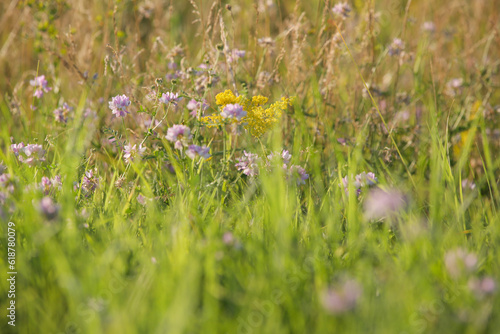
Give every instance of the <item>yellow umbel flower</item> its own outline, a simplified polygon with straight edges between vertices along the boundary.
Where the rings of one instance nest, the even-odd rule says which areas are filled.
[[[283,98],[279,101],[274,103],[266,109],[263,106],[268,102],[268,98],[260,95],[252,97],[251,99],[241,96],[236,97],[230,89],[216,95],[216,103],[222,111],[227,104],[240,104],[247,115],[238,122],[235,118],[231,122],[241,124],[255,137],[260,137],[272,127],[276,123],[277,123],[283,111],[293,102],[293,98]],[[203,117],[202,121],[206,123],[208,127],[214,127],[224,124],[224,118],[218,114],[214,114],[214,115]]]

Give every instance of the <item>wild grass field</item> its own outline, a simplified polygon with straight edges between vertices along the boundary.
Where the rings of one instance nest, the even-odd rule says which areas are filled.
[[[500,3],[496,0],[372,0],[368,1],[292,0],[4,0],[0,2],[0,281],[1,333],[169,333],[399,333],[500,333],[500,186]]]

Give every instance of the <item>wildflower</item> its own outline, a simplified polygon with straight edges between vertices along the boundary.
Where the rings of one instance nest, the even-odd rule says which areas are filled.
[[[143,206],[147,205],[146,204],[146,200],[148,199],[141,194],[140,193],[137,197],[137,202]]]
[[[483,298],[484,296],[493,294],[496,290],[496,284],[495,280],[491,277],[485,277],[481,279],[475,278],[470,279],[468,283],[468,288],[475,294],[477,298]]]
[[[247,175],[252,177],[257,175],[259,171],[258,168],[258,164],[259,158],[257,154],[248,153],[244,150],[244,156],[239,158],[238,163],[234,165],[236,166],[238,170],[243,171],[243,174]]]
[[[463,87],[463,79],[461,78],[455,78],[447,82],[444,92],[447,96],[454,97],[462,93]]]
[[[224,108],[220,115],[224,118],[228,118],[229,119],[233,118],[239,121],[245,116],[247,115],[246,111],[244,111],[242,106],[238,104],[227,104]]]
[[[300,166],[296,165],[292,165],[290,168],[289,173],[293,177],[297,184],[298,185],[306,184],[305,183],[305,179],[306,181],[309,177],[310,176],[306,173],[305,169]]]
[[[476,184],[474,182],[467,179],[463,179],[461,183],[463,191],[471,191],[475,189],[476,188]]]
[[[92,193],[98,187],[100,178],[96,176],[97,170],[89,170],[87,171],[86,171],[82,181],[82,188],[86,193],[88,195]]]
[[[275,45],[275,41],[270,37],[265,37],[263,38],[259,38],[257,41],[258,44],[262,47],[273,47]]]
[[[172,127],[167,130],[167,132],[166,139],[171,142],[175,143],[174,147],[177,149],[181,150],[183,146],[187,146],[189,141],[192,137],[190,128],[184,125],[173,125]]]
[[[194,159],[198,156],[203,157],[201,158],[207,159],[211,156],[209,153],[210,148],[206,146],[200,147],[202,146],[194,145],[189,145],[188,149],[186,150],[186,154],[189,158]]]
[[[370,172],[368,173],[364,172],[355,176],[354,182],[353,185],[355,189],[358,196],[361,194],[361,188],[367,186],[372,186],[378,182],[378,180],[375,175],[374,173]],[[347,196],[348,194],[349,184],[349,180],[348,176],[346,176],[341,180],[341,184],[339,184],[339,186],[343,186],[345,192]]]
[[[48,87],[48,83],[46,79],[45,80],[45,75],[40,75],[42,76],[35,77],[34,80],[30,80],[30,85],[34,87],[35,87],[35,91],[33,95],[38,98],[42,97],[44,93],[48,93],[53,88]]]
[[[231,63],[235,61],[240,58],[242,58],[245,56],[246,52],[247,51],[242,50],[234,49],[227,53],[227,59],[228,63]]]
[[[62,107],[60,107],[54,110],[54,114],[56,122],[65,123],[67,123],[69,113],[74,109],[67,104],[68,103],[63,103]]]
[[[19,157],[19,153],[22,152],[25,146],[23,142],[22,142],[18,144],[11,144],[11,149],[17,158],[18,155]]]
[[[127,107],[132,103],[126,95],[118,95],[114,97],[113,97],[111,101],[109,101],[109,107],[112,111],[113,114],[117,117],[123,117],[130,112],[127,111]]]
[[[359,300],[362,294],[362,288],[359,283],[353,280],[349,280],[344,283],[335,289],[331,288],[324,292],[321,299],[323,306],[329,313],[338,314],[344,313],[353,309],[357,306]]]
[[[129,144],[124,146],[124,159],[126,163],[129,163],[133,161],[136,156],[142,157],[144,154],[147,148],[142,146],[142,144],[140,144],[138,148],[136,144],[133,145]]]
[[[13,193],[15,189],[13,180],[10,174],[1,174],[0,177],[0,188],[5,190],[9,192],[9,193]]]
[[[229,246],[234,244],[235,243],[235,239],[233,233],[231,232],[225,232],[222,239],[224,243],[225,244]]]
[[[179,97],[178,93],[168,92],[167,93],[163,93],[160,99],[159,99],[161,103],[167,104],[171,103],[175,104],[176,102],[180,101],[181,98]]]
[[[191,111],[190,114],[192,117],[196,117],[198,113],[198,109],[199,111],[201,108],[201,111],[202,115],[204,111],[208,109],[209,105],[207,104],[205,100],[202,102],[196,101],[195,99],[191,99],[188,103],[186,107],[187,107],[187,109]]]
[[[337,3],[332,9],[333,13],[337,15],[342,17],[344,19],[349,17],[349,13],[351,12],[351,8],[347,2],[343,2],[341,3]]]
[[[273,104],[268,108],[266,109],[262,106],[267,103],[268,99],[263,96],[255,96],[250,99],[242,96],[236,97],[231,90],[227,90],[216,95],[216,104],[224,111],[225,107],[231,104],[239,104],[247,114],[246,116],[242,117],[240,121],[236,120],[238,122],[244,125],[245,129],[249,130],[254,137],[260,137],[276,123],[281,115],[282,111],[286,109],[291,103],[293,99],[283,98],[279,101]],[[223,124],[223,118],[222,114],[207,116],[202,119],[205,123],[209,123],[209,127],[219,126],[219,125]]]
[[[423,30],[431,33],[435,32],[436,28],[435,23],[431,21],[427,21],[423,23],[422,28]]]
[[[52,189],[61,189],[62,185],[61,177],[58,174],[51,179],[47,177],[42,177],[40,188],[44,193],[45,195],[49,195]]]
[[[55,204],[51,197],[43,197],[39,204],[39,209],[42,214],[49,220],[51,220],[55,219],[58,215],[59,209],[60,209],[59,205]]]
[[[29,144],[25,146],[22,142],[18,144],[12,144],[11,149],[18,158],[19,161],[28,165],[31,167],[40,162],[45,162],[45,151],[41,145],[35,144]]]
[[[378,188],[371,191],[366,199],[364,204],[365,212],[365,217],[370,220],[373,219],[380,219],[389,216],[393,215],[402,210],[407,205],[407,200],[404,194],[397,190],[392,189],[386,191]]]
[[[390,56],[400,55],[402,51],[403,51],[405,47],[405,43],[400,39],[399,38],[395,38],[389,47],[389,51],[388,52]]]
[[[470,253],[465,250],[460,248],[446,252],[444,260],[446,269],[452,277],[457,278],[466,272],[472,272],[476,269],[478,260],[476,255],[474,253]]]

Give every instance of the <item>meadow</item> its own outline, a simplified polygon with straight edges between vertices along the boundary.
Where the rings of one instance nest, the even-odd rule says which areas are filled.
[[[0,3],[0,333],[90,333],[238,333],[500,333],[500,58],[500,3],[496,0],[349,0],[164,0],[5,0]]]

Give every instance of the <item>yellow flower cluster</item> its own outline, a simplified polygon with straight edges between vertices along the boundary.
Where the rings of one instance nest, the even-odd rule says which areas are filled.
[[[241,96],[236,96],[230,89],[216,95],[216,103],[222,111],[227,104],[240,104],[247,115],[239,121],[235,119],[231,120],[235,123],[242,124],[254,137],[260,137],[272,127],[278,120],[284,110],[293,103],[293,98],[282,98],[281,100],[274,103],[265,109],[263,106],[268,102],[268,98],[260,95],[252,97],[251,99]],[[214,115],[203,117],[202,121],[207,123],[208,127],[215,127],[223,124],[224,120],[220,114],[214,114]]]

